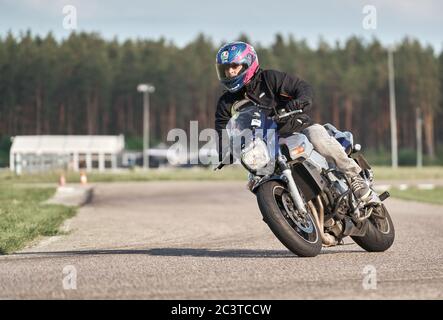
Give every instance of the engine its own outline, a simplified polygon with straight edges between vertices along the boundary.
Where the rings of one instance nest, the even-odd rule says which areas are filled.
[[[325,207],[325,221],[324,223],[325,231],[339,238],[343,229],[343,224],[341,220],[343,216],[347,215],[350,209],[349,202],[349,188],[344,178],[340,177],[340,173],[335,174],[329,171],[326,176],[328,183],[328,187],[322,196],[323,202],[327,204]]]

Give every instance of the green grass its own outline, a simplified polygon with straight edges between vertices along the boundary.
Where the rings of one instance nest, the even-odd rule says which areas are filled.
[[[431,166],[419,169],[415,167],[400,167],[396,169],[392,169],[391,167],[374,167],[374,171],[375,181],[380,180],[420,180],[439,179],[443,179],[443,166]]]
[[[136,181],[150,181],[173,180],[183,181],[192,180],[239,180],[243,181],[247,179],[247,174],[246,170],[237,165],[226,167],[219,171],[214,172],[211,168],[173,169],[151,169],[147,172],[140,169],[105,173],[93,172],[87,173],[88,182],[113,182]],[[4,172],[0,174],[0,182],[27,183],[57,183],[61,172],[51,172],[39,174],[26,174],[17,176],[9,172]],[[70,172],[66,176],[67,183],[80,183],[80,173]]]
[[[52,236],[58,234],[58,229],[62,222],[75,214],[77,208],[58,205],[46,205],[41,203],[49,198],[54,194],[55,188],[29,188],[19,187],[9,184],[0,184],[0,254],[7,254],[18,250],[24,247],[27,243],[40,236]]]
[[[390,194],[394,197],[406,200],[411,200],[415,201],[432,203],[437,204],[443,204],[443,187],[439,187],[431,190],[421,190],[416,188],[412,188],[405,190],[393,189],[389,190]]]
[[[171,180],[185,181],[190,180],[223,180],[227,181],[231,180],[242,181],[246,180],[247,176],[246,170],[239,165],[228,166],[219,171],[214,172],[211,168],[173,169],[152,169],[146,172],[140,169],[115,172],[103,173],[93,172],[87,174],[89,182],[113,182],[136,181],[148,181]],[[419,169],[412,167],[401,167],[395,170],[389,167],[374,167],[375,181],[388,180],[418,180],[443,179],[443,167],[426,167]],[[0,185],[2,182],[11,183],[57,183],[59,178],[60,172],[52,172],[41,174],[25,174],[19,177],[7,171],[5,172],[0,172]],[[78,183],[80,179],[79,173],[69,172],[66,177],[67,183]]]

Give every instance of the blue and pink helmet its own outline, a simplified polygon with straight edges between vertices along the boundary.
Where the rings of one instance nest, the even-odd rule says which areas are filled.
[[[246,43],[237,41],[239,42],[233,42],[223,45],[219,50],[216,56],[216,67],[218,78],[223,86],[230,92],[236,92],[245,86],[252,78],[259,68],[259,64],[258,57],[253,47]],[[242,65],[243,67],[239,75],[232,78],[226,77],[226,69],[232,65]]]

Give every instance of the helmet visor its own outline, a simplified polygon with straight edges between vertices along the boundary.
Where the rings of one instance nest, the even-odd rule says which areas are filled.
[[[216,68],[217,74],[219,80],[227,80],[232,79],[243,74],[247,70],[247,66],[248,65],[244,64],[230,63],[232,64],[216,64]]]

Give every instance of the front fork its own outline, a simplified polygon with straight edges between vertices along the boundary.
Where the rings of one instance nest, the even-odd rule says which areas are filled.
[[[286,183],[297,210],[305,216],[307,215],[307,210],[303,200],[293,178],[291,170],[287,164],[287,160],[284,155],[280,154],[277,159],[277,163],[282,171],[282,178]]]

